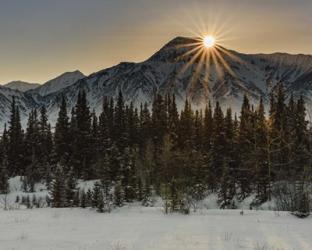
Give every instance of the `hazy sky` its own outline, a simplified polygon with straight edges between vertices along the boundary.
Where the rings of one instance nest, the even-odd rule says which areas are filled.
[[[281,52],[312,54],[312,0],[306,0],[184,0],[0,0],[0,83],[5,83],[12,80],[22,80],[41,83],[63,72],[79,69],[86,74],[114,65],[122,61],[143,61],[175,36],[194,36],[193,32],[203,31],[203,26],[211,27],[214,23],[220,30],[224,37],[223,46],[246,53],[283,51]]]

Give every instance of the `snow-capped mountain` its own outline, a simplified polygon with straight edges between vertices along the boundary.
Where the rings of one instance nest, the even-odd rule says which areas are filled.
[[[74,74],[80,79],[72,79],[71,84],[67,84],[63,82],[51,83],[25,93],[17,93],[20,97],[22,104],[25,108],[25,113],[32,107],[46,105],[52,125],[56,120],[61,96],[66,96],[69,111],[75,104],[78,92],[81,88],[86,91],[91,109],[100,112],[102,101],[104,96],[116,97],[120,89],[128,102],[132,101],[137,106],[142,102],[151,102],[155,93],[174,93],[181,108],[186,96],[197,107],[204,107],[209,99],[213,104],[218,100],[224,108],[231,106],[235,112],[238,112],[242,101],[243,95],[247,94],[250,98],[252,103],[257,104],[261,96],[267,102],[270,91],[278,82],[283,82],[288,92],[292,92],[296,95],[303,94],[310,108],[312,106],[312,56],[306,55],[291,55],[283,53],[267,54],[244,54],[219,47],[215,48],[214,54],[209,57],[203,52],[198,58],[194,50],[196,39],[179,37],[174,39],[144,62],[136,63],[121,63],[115,66],[92,74],[86,77],[82,76],[79,71]],[[7,112],[3,113],[1,107],[7,110],[10,100],[3,103],[0,98],[0,116],[7,119]],[[1,88],[0,97],[2,92]]]
[[[27,124],[26,123],[26,118],[30,110],[34,108],[39,107],[37,103],[32,97],[32,96],[18,90],[14,90],[0,85],[0,129],[3,129],[4,125],[4,123],[8,121],[10,114],[11,104],[12,100],[12,96],[15,96],[16,102],[19,107],[20,112],[23,125]]]
[[[13,81],[8,83],[3,85],[3,86],[14,90],[18,90],[22,92],[28,91],[29,90],[34,89],[40,86],[40,84],[36,83],[30,83],[22,81]]]
[[[43,84],[34,90],[33,92],[42,96],[46,96],[47,95],[61,90],[73,84],[79,80],[80,79],[84,78],[85,76],[84,74],[77,70],[72,72],[67,72]]]

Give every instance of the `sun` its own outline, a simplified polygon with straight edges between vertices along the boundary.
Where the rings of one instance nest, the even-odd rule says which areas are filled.
[[[216,42],[216,41],[215,37],[214,37],[210,35],[208,36],[204,36],[203,39],[203,45],[207,48],[211,48],[215,46]]]

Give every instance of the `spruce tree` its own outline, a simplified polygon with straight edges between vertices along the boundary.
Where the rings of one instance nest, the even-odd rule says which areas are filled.
[[[52,183],[51,191],[50,193],[52,206],[58,208],[67,206],[66,191],[66,180],[62,165],[58,165],[56,170],[55,172],[54,179]]]
[[[278,84],[275,90],[272,94],[270,107],[269,128],[270,159],[271,164],[272,168],[272,175],[275,181],[276,180],[285,178],[289,169],[289,153],[288,149],[290,145],[287,137],[287,110],[285,102],[285,90],[283,84]]]
[[[15,98],[13,95],[12,100],[11,109],[11,113],[9,123],[8,136],[9,140],[8,151],[8,166],[9,174],[10,176],[23,175],[25,171],[24,156],[24,137],[20,120],[20,117],[19,108],[16,103]]]
[[[125,194],[123,188],[123,187],[120,181],[118,182],[117,182],[114,188],[114,204],[115,206],[122,207],[124,204],[125,198]]]
[[[255,173],[256,192],[260,203],[267,201],[271,197],[270,184],[271,186],[270,179],[270,175],[271,175],[270,171],[268,149],[268,134],[267,123],[265,119],[265,115],[264,106],[262,98],[261,97],[259,105],[256,111],[256,116],[255,133],[254,131],[255,139],[255,144],[253,156],[254,157]]]
[[[228,208],[230,205],[233,198],[235,194],[235,177],[237,170],[237,162],[235,162],[235,135],[234,126],[232,118],[232,113],[231,109],[227,109],[226,116],[224,122],[225,145],[224,148],[224,158],[222,170],[222,175],[220,181],[220,185],[219,199],[221,203],[221,208]]]
[[[75,198],[78,192],[77,187],[77,183],[73,169],[71,167],[70,171],[66,174],[65,186],[66,200],[68,206],[73,206],[74,204]]]
[[[5,154],[1,162],[0,167],[0,194],[8,194],[9,192],[9,184],[8,179],[9,181],[8,170],[8,163],[6,155]]]
[[[213,191],[217,189],[218,180],[220,179],[222,175],[222,171],[224,164],[224,148],[225,144],[224,123],[224,116],[220,106],[218,102],[217,101],[216,106],[214,112],[213,121],[213,125],[214,123],[212,137],[211,139],[212,143],[211,153],[209,159],[210,176],[208,185],[209,185],[212,190]]]
[[[99,117],[98,132],[99,153],[102,155],[109,153],[110,150],[112,146],[113,140],[113,125],[114,109],[115,108],[111,107],[110,99],[106,98],[104,98],[103,103],[102,112]]]
[[[92,207],[95,208],[99,208],[97,207],[102,206],[103,201],[103,197],[101,185],[99,182],[95,182],[93,189],[92,196]]]
[[[126,128],[127,124],[126,109],[122,93],[123,92],[119,91],[114,113],[114,128],[113,132],[114,134],[114,138],[117,147],[120,152],[124,152],[123,151],[127,145],[129,136]]]
[[[70,148],[71,142],[70,143],[69,122],[69,118],[67,114],[67,107],[66,100],[64,96],[62,96],[61,99],[60,109],[58,115],[57,121],[55,127],[54,139],[55,147],[55,151],[56,157],[58,162],[63,162],[63,164],[67,164],[68,163],[71,152]]]
[[[75,127],[73,142],[73,146],[72,150],[73,150],[71,162],[74,167],[76,174],[79,178],[90,179],[94,177],[94,174],[91,167],[92,161],[92,145],[91,122],[91,115],[88,104],[87,105],[86,92],[84,91],[79,91],[77,101],[74,112],[75,112],[74,120],[70,121],[75,124],[71,124]]]
[[[246,198],[251,192],[252,186],[251,188],[252,169],[253,165],[252,158],[250,152],[252,152],[254,144],[254,140],[253,135],[254,135],[253,128],[253,113],[250,106],[248,97],[245,94],[241,110],[240,122],[239,127],[238,137],[239,159],[238,179],[240,190],[239,194],[239,198],[242,199]]]

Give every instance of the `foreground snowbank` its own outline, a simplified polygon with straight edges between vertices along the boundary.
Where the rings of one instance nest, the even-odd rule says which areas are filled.
[[[261,249],[265,250],[282,249],[289,250],[312,249],[312,239],[311,234],[312,218],[301,220],[294,217],[285,212],[278,213],[271,211],[245,211],[243,217],[238,210],[213,210],[201,209],[187,216],[178,214],[164,215],[160,208],[146,208],[131,206],[114,210],[111,214],[102,214],[86,209],[77,208],[73,209],[32,209],[5,211],[0,211],[0,250],[42,250],[46,249],[57,250],[140,250],[176,250],[239,249]]]

